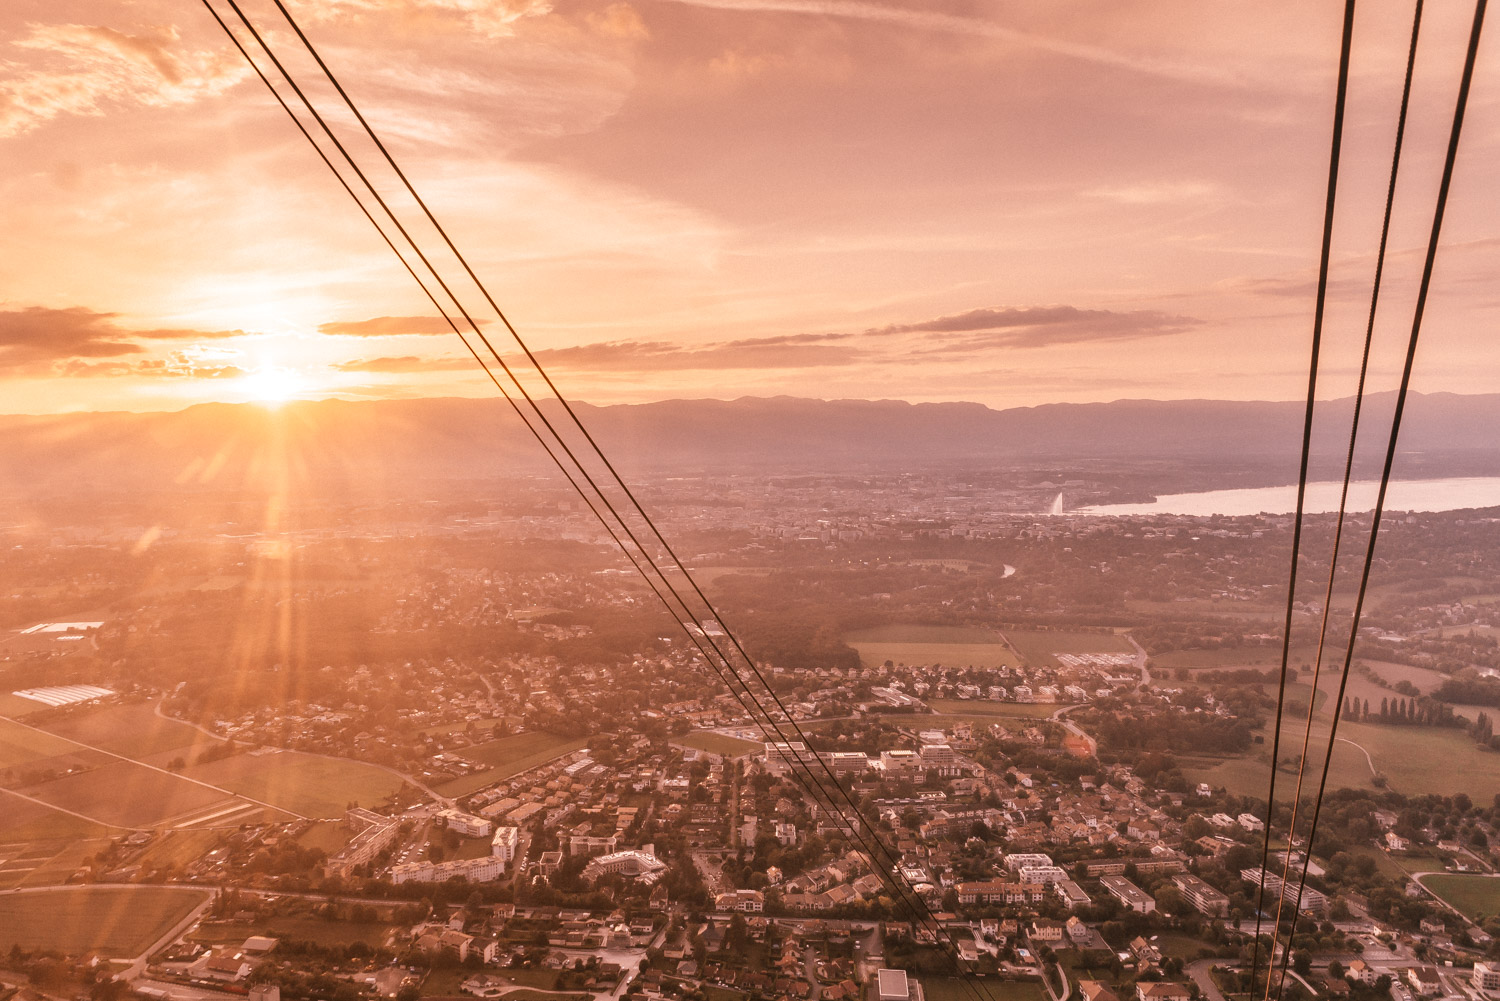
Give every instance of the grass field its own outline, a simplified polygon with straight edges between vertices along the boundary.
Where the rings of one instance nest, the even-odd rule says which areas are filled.
[[[1431,792],[1447,796],[1463,792],[1477,799],[1489,799],[1500,785],[1500,754],[1481,750],[1464,732],[1455,729],[1354,723],[1341,722],[1329,778],[1329,788],[1372,788],[1370,762],[1387,778],[1390,788],[1411,795]],[[1191,781],[1223,786],[1240,795],[1263,795],[1268,779],[1269,739],[1265,745],[1256,745],[1244,756],[1228,759],[1182,758],[1183,772]],[[1282,730],[1282,757],[1297,754],[1301,747],[1302,723],[1289,723]],[[1314,722],[1309,767],[1321,764],[1321,748],[1326,748],[1327,723]],[[1360,748],[1369,753],[1368,762]]]
[[[63,737],[131,758],[143,758],[173,750],[190,761],[194,753],[222,742],[205,734],[186,723],[156,715],[153,703],[137,702],[102,707],[94,711],[69,716],[46,724],[44,728]]]
[[[1500,913],[1500,878],[1470,875],[1440,873],[1424,877],[1421,883],[1432,892],[1476,922]]]
[[[540,731],[512,735],[462,749],[456,752],[477,762],[491,766],[486,770],[452,780],[437,788],[444,796],[463,796],[527,770],[560,755],[586,747],[587,740],[580,738],[568,738]]]
[[[43,703],[17,696],[8,692],[0,693],[0,716],[22,718],[47,708]]]
[[[689,747],[696,748],[727,757],[737,757],[761,752],[764,748],[764,744],[745,740],[709,731],[689,733],[674,742]]]
[[[1003,980],[988,977],[983,979],[980,994],[987,999],[992,998],[996,1001],[1043,1001],[1046,996],[1040,981],[1028,980],[1021,981]],[[923,976],[918,978],[928,1001],[974,1001],[975,993],[966,981],[956,978]]]
[[[942,664],[954,666],[1015,667],[1020,663],[1014,652],[1005,644],[1004,637],[996,631],[977,627],[948,626],[888,625],[847,634],[845,641],[859,652],[862,662],[868,666],[878,666],[888,660],[897,665],[917,665]]]
[[[224,794],[133,762],[117,759],[92,770],[21,789],[28,795],[104,823],[124,827],[149,827],[174,817],[205,809],[227,799]]]
[[[934,699],[928,701],[928,705],[938,714],[971,716],[992,716],[1028,719],[1046,718],[1070,703],[1020,703],[973,700]]]
[[[139,955],[204,899],[203,891],[179,888],[141,886],[125,888],[81,888],[0,896],[0,950],[8,950],[15,945],[27,950],[52,949],[74,955],[93,950],[118,958]]]
[[[32,729],[6,719],[0,719],[0,773],[11,770],[51,768],[64,771],[71,765],[85,765],[101,762],[107,758],[59,737]]]
[[[116,830],[86,821],[0,791],[0,842],[28,842],[75,838],[105,838],[119,834]]]
[[[242,754],[186,769],[186,775],[312,818],[341,818],[350,802],[369,808],[378,807],[398,792],[404,783],[398,776],[379,768],[349,759],[330,758],[290,751],[279,751],[267,754]]]
[[[1124,653],[1134,653],[1133,649],[1125,639],[1113,634],[1052,631],[1007,630],[1004,635],[1011,645],[1028,663],[1040,666],[1062,666],[1055,655],[1069,653],[1078,654],[1099,653],[1103,654]]]
[[[315,824],[298,838],[298,844],[305,848],[322,850],[329,855],[335,854],[346,845],[354,833],[340,822],[322,822]]]
[[[252,922],[205,922],[190,936],[196,941],[214,943],[242,943],[248,936],[264,935],[281,939],[311,942],[321,946],[347,946],[359,941],[377,949],[384,944],[392,928],[387,922],[363,922],[335,921],[305,914],[280,917],[268,917]]]

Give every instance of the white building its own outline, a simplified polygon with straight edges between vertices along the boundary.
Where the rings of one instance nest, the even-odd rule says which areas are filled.
[[[503,826],[495,829],[492,841],[492,856],[499,859],[504,863],[509,863],[514,861],[518,847],[519,835],[519,828],[510,826]]]
[[[438,812],[435,816],[443,822],[446,827],[468,837],[489,837],[492,829],[492,824],[490,820],[465,813],[455,809],[449,808]]]

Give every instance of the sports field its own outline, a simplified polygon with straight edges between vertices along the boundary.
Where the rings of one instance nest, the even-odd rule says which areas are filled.
[[[1134,654],[1134,649],[1123,637],[1110,633],[1097,633],[1054,631],[1005,630],[1005,637],[1019,654],[1029,663],[1040,666],[1064,666],[1055,657],[1059,654]]]
[[[437,791],[446,796],[462,796],[503,780],[566,753],[583,748],[587,745],[586,739],[564,737],[542,731],[535,731],[508,736],[460,750],[456,752],[479,763],[489,765],[488,769],[452,780],[438,787]]]
[[[727,757],[736,757],[758,753],[764,750],[764,743],[745,740],[710,731],[703,731],[688,734],[674,742],[689,747],[696,748]]]
[[[955,667],[1016,667],[1021,663],[997,631],[975,627],[953,626],[890,625],[849,633],[844,640],[859,652],[863,664],[877,667],[888,660],[897,665],[928,665],[939,664]]]
[[[1500,914],[1500,878],[1478,875],[1439,873],[1422,877],[1421,884],[1474,921],[1481,922],[1485,919]]]
[[[309,942],[326,947],[341,947],[361,942],[374,948],[383,946],[392,931],[391,924],[382,921],[366,922],[336,921],[304,914],[268,917],[252,922],[236,922],[224,921],[206,922],[190,936],[194,941],[239,944],[252,935],[263,935],[283,940]]]
[[[183,774],[271,804],[310,818],[340,818],[351,803],[368,808],[378,808],[404,785],[402,779],[380,768],[348,759],[331,758],[291,751],[276,751],[262,754],[241,754],[185,769]]]
[[[75,956],[93,950],[115,957],[131,957],[139,955],[205,899],[205,892],[187,888],[142,886],[79,888],[0,895],[0,950],[6,951],[17,945],[26,950],[52,949]]]

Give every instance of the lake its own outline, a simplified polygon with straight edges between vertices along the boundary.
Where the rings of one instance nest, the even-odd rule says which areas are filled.
[[[1066,513],[1097,515],[1146,515],[1169,514],[1200,516],[1223,515],[1288,514],[1295,510],[1296,484],[1274,487],[1231,489],[1160,496],[1152,503],[1087,506]],[[1434,512],[1500,506],[1500,477],[1459,477],[1428,480],[1391,482],[1384,507],[1388,511]],[[1335,480],[1308,484],[1305,510],[1309,513],[1332,513],[1337,511],[1341,484]],[[1378,481],[1368,480],[1351,483],[1348,511],[1372,511],[1378,490]]]

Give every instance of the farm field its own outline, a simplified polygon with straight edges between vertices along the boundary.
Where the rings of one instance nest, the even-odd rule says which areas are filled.
[[[1425,887],[1473,920],[1478,921],[1500,914],[1500,878],[1472,875],[1440,873],[1422,877],[1421,882]]]
[[[223,742],[208,736],[185,723],[157,715],[153,703],[137,702],[106,706],[90,712],[73,714],[45,724],[44,729],[77,742],[101,748],[126,757],[139,759],[173,750],[190,760],[193,753]]]
[[[1430,792],[1449,796],[1463,791],[1475,799],[1491,797],[1500,784],[1500,754],[1481,750],[1464,732],[1455,729],[1342,722],[1329,776],[1329,788],[1372,788],[1370,762],[1386,777],[1390,788],[1409,795]],[[1182,758],[1183,771],[1189,780],[1227,788],[1240,795],[1265,795],[1270,747],[1268,743],[1254,746],[1247,755],[1229,759]],[[1302,723],[1288,721],[1282,730],[1282,754],[1284,759],[1301,751]],[[1321,748],[1326,746],[1328,726],[1314,721],[1309,769],[1321,762]],[[1278,799],[1281,795],[1282,780],[1278,778]],[[1289,779],[1294,774],[1283,771],[1282,775]],[[1291,797],[1290,785],[1284,795]]]
[[[489,769],[452,780],[436,788],[444,796],[462,796],[503,780],[566,753],[584,748],[588,740],[581,738],[568,738],[540,731],[512,735],[462,749],[456,752],[479,763],[490,765]]]
[[[404,783],[399,777],[380,768],[348,759],[331,758],[291,751],[276,751],[268,754],[241,754],[185,769],[183,774],[308,817],[329,819],[342,817],[350,802],[369,808],[376,808],[397,793]]]
[[[1056,654],[1133,654],[1135,649],[1123,638],[1111,633],[1097,633],[1053,631],[1007,630],[1004,635],[1011,645],[1028,663],[1047,666],[1063,666],[1056,659]]]
[[[977,627],[904,625],[897,624],[857,631],[846,635],[845,641],[859,652],[862,662],[869,666],[878,666],[889,660],[896,664],[917,665],[939,664],[967,667],[1016,667],[1021,663],[997,631]]]
[[[150,827],[176,817],[204,810],[227,799],[225,794],[133,762],[116,759],[89,771],[27,787],[21,791],[40,800],[80,814],[102,823],[124,827]]]
[[[205,899],[203,892],[195,889],[139,886],[78,888],[49,892],[10,894],[0,897],[0,951],[17,946],[27,950],[51,949],[75,955],[94,950],[116,958],[137,956]]]
[[[1271,667],[1279,668],[1281,654],[1279,645],[1271,646],[1249,646],[1232,648],[1175,650],[1149,656],[1152,670],[1185,667],[1193,671],[1252,667],[1261,670]],[[1293,647],[1289,656],[1289,664],[1299,667],[1304,663],[1310,664],[1315,654],[1313,647]]]
[[[46,708],[44,704],[15,695],[9,692],[0,693],[0,716],[23,718]]]
[[[9,771],[13,776],[24,770],[49,769],[65,771],[72,765],[85,765],[104,762],[107,758],[62,738],[35,730],[7,719],[0,719],[0,779]]]
[[[674,742],[728,757],[734,757],[761,752],[764,748],[764,744],[709,731],[689,733]]]
[[[74,817],[4,792],[0,791],[0,843],[19,842],[41,842],[72,838],[106,838],[119,834],[116,830]]]

